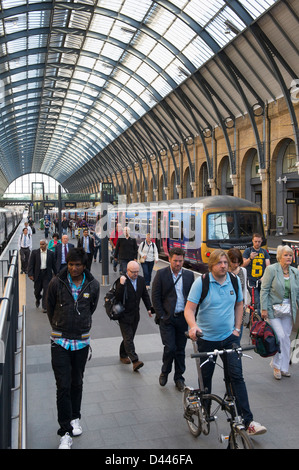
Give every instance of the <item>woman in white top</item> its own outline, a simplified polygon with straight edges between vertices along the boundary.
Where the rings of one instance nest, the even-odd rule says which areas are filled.
[[[247,273],[246,269],[242,266],[243,262],[243,258],[242,254],[240,250],[236,248],[232,248],[227,252],[230,262],[230,266],[229,271],[233,273],[239,277],[241,284],[243,295],[243,318],[244,318],[247,306]],[[242,324],[240,336],[242,335],[243,325],[243,320]]]
[[[277,262],[267,267],[262,279],[261,294],[261,313],[263,319],[269,321],[279,339],[281,352],[273,356],[271,363],[273,370],[274,377],[279,380],[282,376],[287,377],[291,376],[289,372],[291,336],[293,326],[296,322],[296,317],[299,306],[299,275],[298,271],[295,267],[291,266],[293,258],[293,250],[287,245],[281,245],[277,247]]]
[[[147,289],[151,288],[150,287],[152,272],[154,264],[159,260],[157,247],[155,243],[151,241],[151,237],[150,233],[148,233],[145,240],[140,243],[138,251],[139,263],[140,261],[143,271],[143,273],[146,284]]]

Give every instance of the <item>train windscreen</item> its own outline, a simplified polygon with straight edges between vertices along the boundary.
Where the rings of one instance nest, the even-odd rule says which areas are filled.
[[[249,211],[223,211],[219,212],[208,214],[207,221],[207,241],[213,244],[214,247],[217,243],[220,248],[223,243],[228,244],[235,245],[237,244],[246,246],[251,242],[253,233],[257,233],[264,234],[263,223],[261,214],[259,212]]]

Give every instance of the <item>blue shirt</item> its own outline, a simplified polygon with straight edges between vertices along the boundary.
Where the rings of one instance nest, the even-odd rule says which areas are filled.
[[[176,313],[184,311],[185,305],[183,291],[183,289],[182,270],[179,272],[177,276],[175,276],[171,269],[171,271],[174,284],[176,281],[175,286],[177,298],[175,310],[175,314]],[[180,276],[180,279],[176,282],[179,276]]]
[[[235,310],[236,294],[228,273],[224,283],[220,284],[215,280],[211,273],[209,273],[210,283],[207,295],[201,304],[197,316],[197,323],[204,335],[203,339],[210,341],[221,341],[229,337],[233,332],[235,325]],[[193,284],[188,295],[188,300],[198,305],[202,292],[202,280],[199,276]],[[240,280],[237,276],[238,284],[238,293],[237,302],[241,302],[243,298]]]

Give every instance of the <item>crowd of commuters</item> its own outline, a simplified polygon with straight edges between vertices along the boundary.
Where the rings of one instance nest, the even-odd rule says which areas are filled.
[[[255,233],[252,239],[252,247],[245,250],[242,256],[240,249],[214,250],[210,256],[208,265],[209,287],[205,298],[201,299],[203,282],[202,275],[195,280],[193,271],[183,268],[185,253],[182,248],[171,248],[169,255],[169,267],[157,269],[152,282],[153,267],[159,260],[157,246],[148,233],[138,246],[135,238],[131,237],[129,228],[117,224],[116,229],[110,234],[111,260],[115,273],[119,264],[119,276],[116,282],[116,299],[124,304],[124,314],[118,322],[122,339],[119,350],[119,359],[122,364],[131,364],[135,372],[145,365],[135,349],[134,340],[140,319],[140,304],[142,299],[149,316],[155,315],[155,321],[158,325],[163,347],[161,371],[158,380],[161,387],[165,387],[172,369],[175,386],[180,391],[184,390],[186,330],[196,343],[199,351],[227,348],[240,343],[247,306],[253,303],[261,318],[271,323],[279,339],[281,351],[274,356],[271,363],[275,379],[289,377],[290,347],[290,337],[299,304],[299,270],[291,266],[293,255],[291,248],[286,245],[277,247],[277,263],[270,265],[269,253],[262,248],[262,235]],[[97,252],[101,263],[101,234],[99,224],[92,234],[83,219],[78,225],[63,218],[61,225],[62,235],[60,240],[57,220],[52,223],[53,231],[49,245],[46,237],[40,241],[40,248],[32,250],[32,223],[26,222],[19,239],[21,273],[27,273],[34,284],[34,292],[37,309],[42,301],[43,312],[47,312],[52,329],[51,338],[51,355],[57,390],[57,406],[60,441],[60,448],[71,448],[72,437],[82,434],[80,418],[84,371],[89,352],[92,316],[97,307],[100,290],[99,283],[91,273],[92,263],[96,261]],[[245,382],[243,376],[241,360],[231,355],[229,359],[229,368],[239,413],[243,418],[248,434],[252,436],[266,432],[266,427],[253,419]],[[211,362],[202,369],[204,385],[210,392],[215,364]],[[73,240],[78,235],[77,246],[69,242],[68,230]],[[238,289],[233,287],[232,276],[236,276]]]

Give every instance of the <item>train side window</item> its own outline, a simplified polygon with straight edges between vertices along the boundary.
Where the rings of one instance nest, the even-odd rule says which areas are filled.
[[[195,215],[191,215],[190,217],[189,234],[188,233],[189,239],[188,237],[189,242],[194,242],[195,240]]]
[[[140,229],[140,233],[143,235],[146,235],[147,231],[147,219],[141,219]]]
[[[169,234],[169,238],[173,239],[174,240],[179,240],[181,237],[181,231],[180,224],[178,220],[172,220],[170,221]]]

